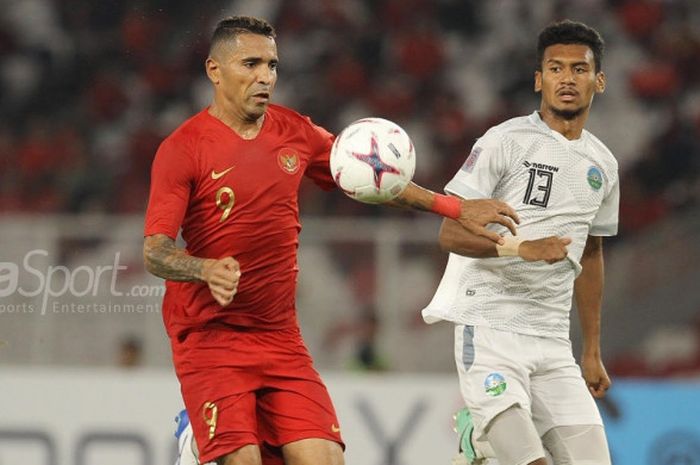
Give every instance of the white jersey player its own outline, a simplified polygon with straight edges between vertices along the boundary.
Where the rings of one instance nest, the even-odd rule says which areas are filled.
[[[496,458],[501,465],[544,465],[546,448],[555,464],[610,465],[610,459],[602,422],[592,396],[602,397],[611,383],[600,358],[600,316],[603,281],[602,237],[617,233],[619,189],[617,163],[608,149],[584,128],[594,94],[604,92],[605,78],[600,65],[604,45],[599,33],[583,24],[564,20],[546,27],[539,35],[535,90],[542,93],[540,110],[528,116],[514,118],[490,129],[476,143],[462,168],[446,186],[447,193],[464,198],[495,198],[514,206],[521,220],[516,238],[506,234],[506,245],[496,247],[468,233],[450,220],[444,221],[440,234],[440,246],[451,252],[444,276],[432,301],[422,312],[427,323],[444,320],[455,323],[455,353],[462,395],[468,408],[458,413],[457,425],[463,457],[469,463],[478,463],[483,458]],[[584,337],[582,361],[583,373],[573,358],[569,335],[569,315],[572,297],[576,300]]]

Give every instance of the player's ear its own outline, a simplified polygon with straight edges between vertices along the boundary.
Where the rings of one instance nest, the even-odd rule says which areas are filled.
[[[537,93],[541,92],[542,88],[542,72],[538,70],[539,71],[535,71],[534,87],[534,91]]]
[[[205,62],[205,67],[206,73],[210,81],[214,84],[219,84],[220,80],[220,68],[218,62],[213,58],[210,55]]]
[[[603,71],[600,71],[596,73],[596,90],[595,88],[596,93],[602,93],[605,91],[606,85],[606,77]]]

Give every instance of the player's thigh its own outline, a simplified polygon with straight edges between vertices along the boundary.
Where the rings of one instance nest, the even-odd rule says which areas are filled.
[[[543,443],[551,455],[556,465],[610,465],[611,461],[606,436],[602,425],[572,425],[556,427],[547,432],[543,437]]]
[[[181,391],[190,419],[202,463],[213,461],[239,450],[245,446],[259,444],[256,389],[259,384],[255,369],[248,369],[255,364],[238,353],[246,353],[239,346],[248,335],[230,331],[205,331],[189,335],[184,342],[173,342],[175,367],[181,386]]]
[[[518,406],[513,406],[498,414],[492,420],[486,430],[485,435],[499,465],[525,465],[530,464],[545,465],[545,452],[540,437],[528,412]]]
[[[213,461],[232,454],[238,455],[238,451],[243,451],[240,455],[239,462],[231,462],[245,464],[252,463],[250,445],[257,449],[260,441],[257,424],[255,393],[225,395],[218,398],[216,402],[203,401],[200,397],[195,394],[184,395],[185,403],[190,413],[192,427],[199,452],[199,458],[202,463]],[[257,456],[261,455],[258,450]]]
[[[485,430],[493,419],[500,413],[512,406],[518,405],[529,413],[531,407],[529,391],[529,373],[530,345],[522,335],[499,331],[479,326],[455,325],[455,357],[462,396],[473,417],[475,429],[475,439],[483,440]]]
[[[329,465],[344,465],[343,449],[339,443],[325,439],[312,438],[296,441],[286,444],[282,448],[285,465],[316,465],[320,464]]]
[[[260,450],[257,445],[246,445],[232,453],[226,455],[217,459],[215,463],[218,465],[263,465]]]
[[[340,446],[342,451],[344,446],[340,432],[340,424],[328,392],[326,388],[320,380],[297,378],[298,379],[278,380],[274,389],[259,392],[257,406],[258,430],[261,441],[273,447],[279,448],[289,444],[308,439],[321,439],[336,443]]]
[[[275,352],[269,354],[265,375],[264,388],[258,392],[257,414],[261,441],[275,447],[281,447],[287,444],[306,439],[323,439],[340,444],[344,448],[340,432],[340,425],[328,391],[315,368],[297,329],[279,332],[276,336]]]
[[[544,344],[545,361],[542,367],[531,376],[532,417],[540,435],[544,435],[548,431],[555,427],[574,425],[602,425],[602,420],[595,402],[586,385],[579,367],[576,363],[571,350],[570,342],[564,338],[550,339]]]

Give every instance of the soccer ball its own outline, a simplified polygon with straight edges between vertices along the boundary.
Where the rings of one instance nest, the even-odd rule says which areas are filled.
[[[414,147],[407,133],[398,125],[385,119],[377,118],[364,118],[352,123],[341,132],[333,144],[330,156],[330,165],[333,178],[341,190],[350,197],[361,202],[375,204],[384,203],[397,197],[405,188],[412,179],[415,171],[415,152]]]

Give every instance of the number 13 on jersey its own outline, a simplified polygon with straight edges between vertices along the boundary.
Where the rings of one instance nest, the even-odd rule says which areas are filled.
[[[550,198],[554,173],[543,169],[535,168],[529,168],[529,178],[527,187],[523,201],[526,204],[543,207],[547,207]]]

